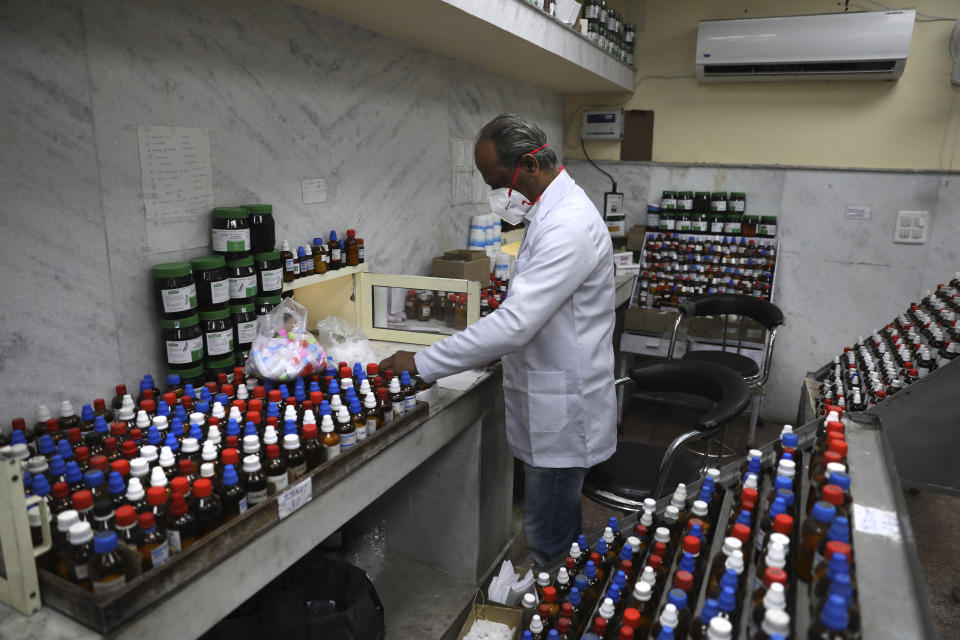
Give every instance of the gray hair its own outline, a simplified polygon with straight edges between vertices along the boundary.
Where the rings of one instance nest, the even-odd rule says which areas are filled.
[[[484,126],[481,130],[477,139],[489,139],[493,143],[500,163],[505,166],[512,168],[518,164],[522,156],[530,153],[547,142],[546,135],[543,130],[518,115],[509,113],[499,115]],[[547,146],[532,154],[543,169],[554,169],[557,165],[557,154],[551,147]]]

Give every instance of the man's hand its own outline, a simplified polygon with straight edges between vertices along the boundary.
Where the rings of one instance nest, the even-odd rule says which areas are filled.
[[[392,370],[398,375],[403,371],[408,371],[412,377],[418,373],[414,357],[414,352],[404,351],[398,351],[379,363],[379,371],[384,372],[388,369]]]

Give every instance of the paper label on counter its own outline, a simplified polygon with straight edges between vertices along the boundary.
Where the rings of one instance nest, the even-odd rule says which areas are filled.
[[[277,499],[279,518],[283,519],[312,500],[312,480],[308,478],[301,481],[279,495]]]
[[[853,519],[857,531],[888,538],[897,543],[902,540],[898,518],[895,511],[870,507],[854,503],[853,508]]]

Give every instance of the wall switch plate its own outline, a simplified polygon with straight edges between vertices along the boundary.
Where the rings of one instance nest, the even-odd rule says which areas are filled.
[[[927,240],[927,236],[929,223],[929,211],[898,211],[896,226],[894,232],[894,243],[919,244],[925,244]]]

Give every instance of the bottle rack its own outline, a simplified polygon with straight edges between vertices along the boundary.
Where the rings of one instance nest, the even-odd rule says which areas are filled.
[[[333,487],[353,470],[373,458],[422,424],[428,416],[428,404],[418,401],[416,407],[398,420],[357,445],[300,477],[287,489],[268,498],[171,557],[168,561],[130,581],[124,589],[110,596],[100,597],[34,564],[33,556],[44,551],[21,543],[31,540],[24,507],[23,517],[14,519],[15,528],[0,526],[0,546],[8,573],[7,580],[15,579],[24,586],[10,585],[11,594],[27,592],[29,585],[39,583],[43,604],[51,606],[92,629],[105,634],[113,632],[188,583],[206,573],[272,528],[305,504]],[[22,480],[15,475],[0,472],[0,494],[17,491],[23,496]],[[31,614],[36,611],[37,597],[24,609],[15,598],[9,604]],[[22,575],[9,575],[10,567],[21,567]],[[0,463],[20,464],[17,460],[0,460]]]

